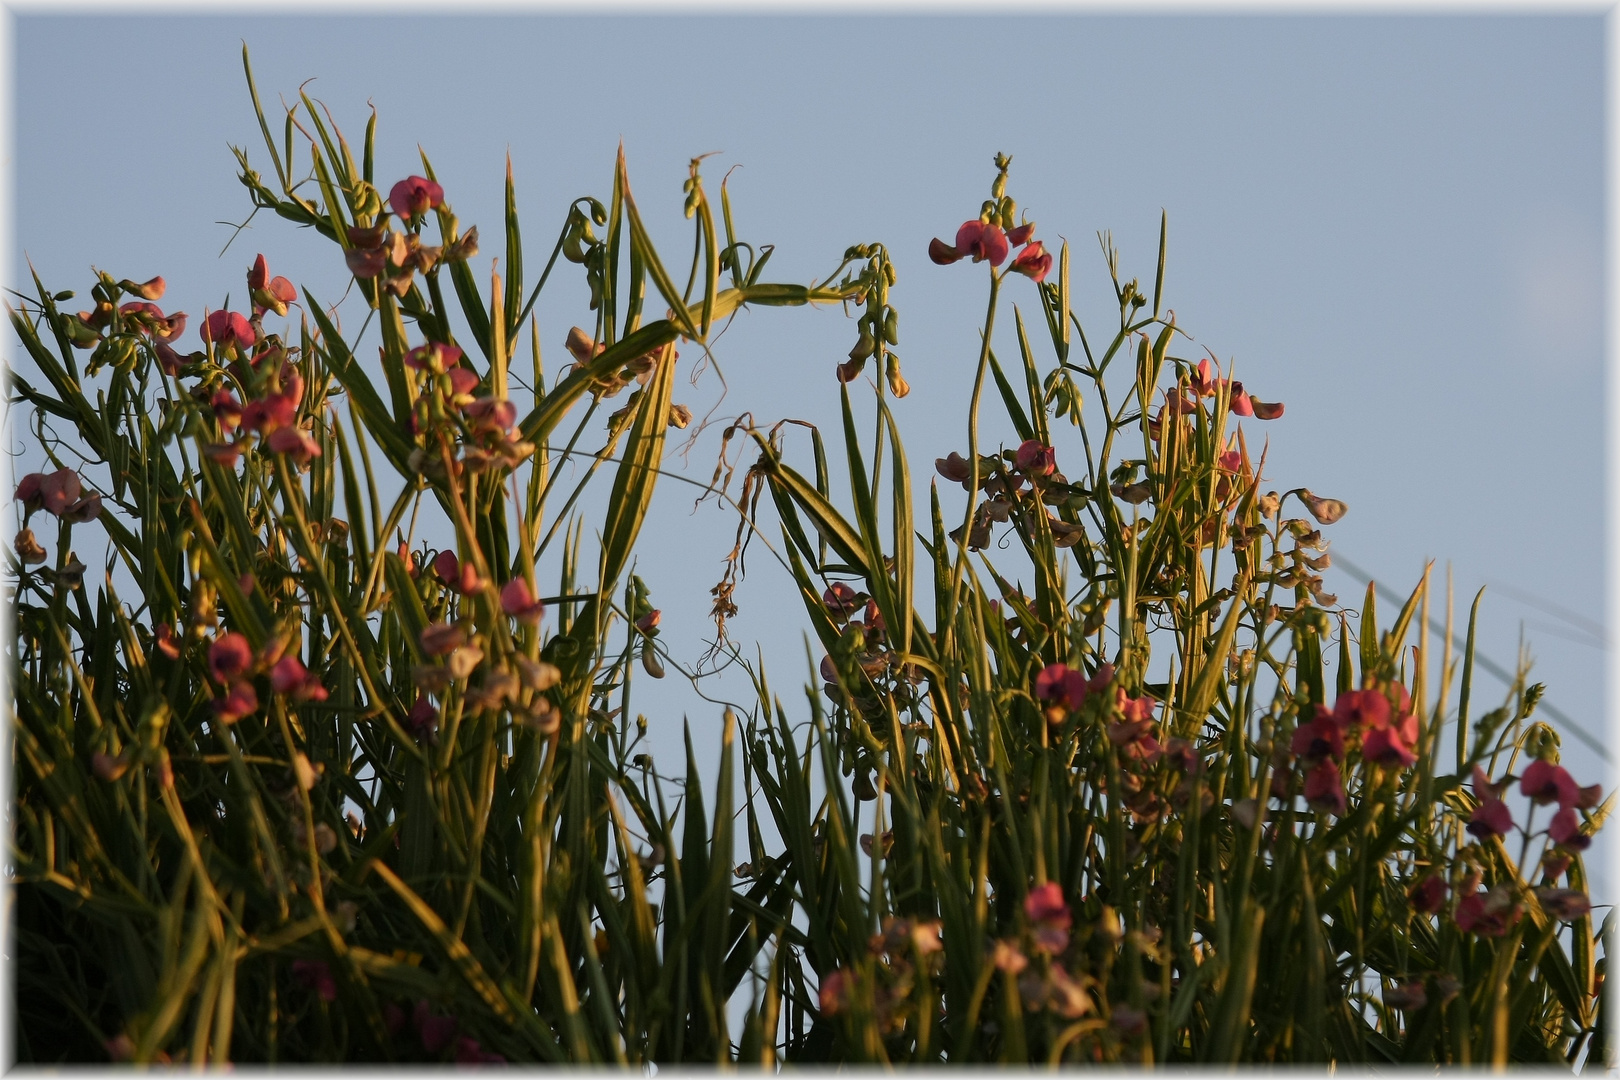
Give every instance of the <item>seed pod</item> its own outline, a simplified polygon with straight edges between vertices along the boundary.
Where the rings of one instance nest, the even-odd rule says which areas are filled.
[[[655,649],[649,644],[642,649],[641,655],[642,665],[647,674],[654,679],[663,679],[665,671]]]
[[[884,340],[890,345],[895,347],[898,343],[897,312],[894,308],[889,308],[885,315],[883,329]]]

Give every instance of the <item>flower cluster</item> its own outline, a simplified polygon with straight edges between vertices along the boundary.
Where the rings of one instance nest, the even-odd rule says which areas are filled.
[[[930,260],[939,265],[949,265],[969,256],[975,263],[988,261],[992,267],[999,267],[1006,259],[1012,247],[1022,247],[1008,267],[1008,271],[1025,275],[1037,282],[1043,281],[1052,268],[1053,258],[1040,241],[1032,239],[1036,224],[1027,220],[1015,226],[1016,204],[1004,194],[1007,171],[1012,158],[997,154],[996,162],[998,174],[992,186],[992,198],[986,201],[978,217],[964,222],[957,231],[953,245],[936,238],[931,241],[928,250]]]
[[[214,699],[213,710],[220,721],[227,724],[233,723],[257,711],[260,703],[254,680],[256,676],[267,675],[271,692],[293,702],[319,702],[327,699],[329,693],[317,676],[310,672],[290,649],[294,641],[284,637],[274,638],[256,653],[245,636],[237,631],[226,631],[210,643],[207,658],[210,677],[220,688],[220,695]]]
[[[23,527],[15,538],[14,551],[25,566],[45,561],[46,553],[27,524],[33,513],[42,509],[65,523],[82,523],[96,519],[102,511],[102,496],[98,493],[84,493],[80,477],[73,469],[63,468],[49,474],[34,472],[21,477],[14,496],[25,505]]]
[[[1067,478],[1057,469],[1055,449],[1032,438],[1023,442],[1014,450],[1003,451],[1000,456],[979,456],[978,486],[989,498],[975,510],[973,528],[967,533],[969,550],[979,550],[989,545],[992,524],[1009,522],[1016,508],[1027,518],[1033,515],[1044,517],[1055,547],[1066,548],[1077,544],[1084,536],[1083,528],[1052,514],[1046,507],[1061,506],[1072,494]],[[953,450],[947,457],[935,459],[936,472],[945,479],[960,483],[966,491],[972,481],[973,463]],[[962,530],[961,525],[949,534],[952,541],[961,542]]]
[[[1340,694],[1331,710],[1320,704],[1315,707],[1313,718],[1295,729],[1289,747],[1305,771],[1304,795],[1308,804],[1318,810],[1342,816],[1347,805],[1341,768],[1348,750],[1359,747],[1362,760],[1393,769],[1403,769],[1415,763],[1420,724],[1411,707],[1410,695],[1400,683],[1390,683],[1387,689],[1376,685]],[[1280,775],[1274,779],[1274,793],[1286,779]]]
[[[411,289],[415,272],[429,273],[442,261],[461,262],[478,254],[477,227],[445,246],[427,246],[420,241],[420,228],[426,212],[444,207],[442,187],[436,182],[420,176],[412,176],[394,184],[387,204],[408,230],[404,232],[393,231],[385,220],[373,225],[350,226],[346,232],[345,261],[350,272],[358,279],[382,278],[383,287],[396,296],[404,297]],[[381,210],[374,201],[371,209]]]
[[[890,915],[884,918],[882,931],[869,937],[867,958],[856,966],[842,966],[828,973],[821,983],[818,996],[821,1013],[834,1017],[848,1011],[859,1001],[871,1008],[880,1029],[886,1033],[899,1031],[913,1011],[914,989],[919,973],[926,978],[937,973],[943,948],[941,920],[918,920]]]
[[[410,421],[412,435],[454,428],[465,435],[457,468],[475,472],[497,467],[514,468],[534,453],[534,444],[518,437],[516,408],[509,401],[490,394],[474,396],[482,380],[465,362],[463,350],[454,345],[430,341],[407,352],[403,360],[407,367],[422,374],[424,391],[416,400]],[[424,449],[417,464],[427,466],[433,459]]]

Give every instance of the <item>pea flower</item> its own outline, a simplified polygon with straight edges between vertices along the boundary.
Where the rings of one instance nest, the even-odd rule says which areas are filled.
[[[228,631],[215,640],[209,647],[208,661],[211,675],[220,684],[225,685],[246,673],[252,665],[253,660],[252,649],[246,637],[239,632]]]
[[[1408,893],[1409,902],[1414,911],[1430,914],[1435,914],[1444,909],[1448,888],[1445,878],[1437,873],[1433,873],[1414,885]]]
[[[244,353],[257,342],[257,333],[246,317],[234,312],[220,310],[209,313],[199,333],[205,342],[218,344],[224,350]]]
[[[517,619],[521,622],[532,625],[539,622],[545,610],[545,605],[535,598],[524,578],[514,578],[501,588],[500,603],[504,613]]]
[[[1030,922],[1038,946],[1050,954],[1059,954],[1067,948],[1072,923],[1072,912],[1063,898],[1061,887],[1056,883],[1049,881],[1030,890],[1024,901],[1024,912]]]
[[[307,670],[297,657],[288,655],[282,658],[271,667],[270,678],[272,688],[276,693],[290,696],[296,701],[325,701],[329,695],[317,676]]]
[[[1336,764],[1330,759],[1324,759],[1308,771],[1305,778],[1304,795],[1308,804],[1314,809],[1342,816],[1347,808],[1342,777]]]
[[[1053,262],[1052,255],[1045,250],[1041,241],[1034,241],[1025,246],[1013,260],[1009,267],[1011,271],[1026,275],[1036,282],[1042,282],[1050,272]]]
[[[1567,850],[1574,851],[1584,850],[1590,846],[1591,838],[1581,834],[1579,817],[1573,807],[1563,807],[1554,816],[1548,830],[1549,837],[1557,844]]]
[[[1493,836],[1506,836],[1513,826],[1511,813],[1481,767],[1476,764],[1474,768],[1472,785],[1479,804],[1471,815],[1466,828],[1468,832],[1483,839]]]
[[[389,205],[394,213],[403,218],[413,218],[441,205],[443,200],[443,188],[437,183],[420,176],[413,175],[396,183],[390,190]]]
[[[1019,471],[1029,475],[1051,475],[1055,470],[1055,450],[1051,447],[1043,444],[1037,440],[1031,439],[1020,444],[1015,454],[1015,464]]]
[[[1555,801],[1563,808],[1573,806],[1580,796],[1580,789],[1566,770],[1560,766],[1538,759],[1529,765],[1520,780],[1521,792],[1538,805],[1546,805]]]
[[[848,616],[861,606],[859,595],[845,582],[836,582],[823,593],[823,602],[829,613],[835,616]]]
[[[1290,751],[1312,766],[1323,760],[1342,761],[1345,753],[1342,724],[1336,712],[1330,713],[1324,706],[1318,705],[1313,720],[1296,728],[1290,746]],[[1340,701],[1348,695],[1341,695]]]

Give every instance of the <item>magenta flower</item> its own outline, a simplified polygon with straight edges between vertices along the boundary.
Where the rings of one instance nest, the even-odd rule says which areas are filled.
[[[1431,914],[1439,913],[1445,906],[1448,888],[1445,878],[1437,873],[1428,876],[1413,886],[1408,895],[1410,904],[1414,911]]]
[[[311,458],[321,456],[322,451],[319,445],[299,428],[291,426],[281,426],[272,432],[266,441],[267,446],[272,453],[288,455],[300,464],[308,462]]]
[[[19,484],[19,497],[24,499],[26,505],[34,500],[28,496],[37,497],[41,506],[50,514],[60,517],[81,498],[82,486],[78,474],[72,469],[64,468],[47,475],[31,474]],[[24,488],[31,477],[38,477],[31,491],[25,493]]]
[[[418,742],[436,743],[436,731],[439,711],[425,695],[419,695],[417,700],[407,715],[405,727]]]
[[[249,671],[253,661],[252,649],[246,637],[239,632],[228,631],[211,643],[208,658],[211,676],[223,686]]]
[[[1290,751],[1312,766],[1321,760],[1330,759],[1336,762],[1343,760],[1345,751],[1341,726],[1335,716],[1319,705],[1314,719],[1296,728],[1290,746]]]
[[[1558,845],[1568,850],[1575,851],[1584,850],[1590,846],[1591,838],[1580,833],[1580,818],[1573,807],[1563,807],[1554,816],[1548,830],[1549,837]]]
[[[437,1054],[447,1046],[455,1035],[458,1026],[454,1018],[435,1016],[425,1000],[421,1000],[416,1003],[413,1015],[414,1024],[423,1049],[430,1054]]]
[[[1331,759],[1324,759],[1308,771],[1305,778],[1304,795],[1308,804],[1314,809],[1342,816],[1347,808],[1342,778],[1336,764]]]
[[[1015,454],[1015,465],[1019,471],[1029,475],[1049,475],[1055,471],[1055,451],[1052,447],[1044,445],[1037,440],[1031,439],[1020,444]]]
[[[459,347],[436,342],[429,342],[408,351],[404,358],[404,363],[415,369],[441,373],[454,369],[459,363],[463,355],[462,351]]]
[[[535,598],[524,578],[518,577],[511,580],[500,590],[500,602],[503,612],[521,622],[532,625],[539,622],[545,610],[545,605]]]
[[[300,960],[292,962],[291,971],[294,979],[305,988],[315,991],[324,1002],[333,1002],[337,995],[336,983],[326,962],[317,960]]]
[[[1006,234],[999,225],[989,224],[976,220],[966,222],[959,228],[954,247],[965,256],[971,256],[974,262],[990,261],[993,266],[998,266],[1006,259],[1009,249]]]
[[[1536,760],[1529,765],[1520,780],[1520,787],[1523,794],[1539,805],[1557,802],[1561,808],[1573,807],[1580,795],[1580,790],[1566,769],[1543,760]]]
[[[1053,264],[1052,255],[1044,249],[1042,242],[1034,241],[1023,248],[1010,264],[1009,270],[1028,276],[1037,282],[1043,281],[1050,271]]]
[[[1466,827],[1467,831],[1484,839],[1494,836],[1505,836],[1513,827],[1511,813],[1481,767],[1476,764],[1474,768],[1472,785],[1479,804],[1472,814]]]
[[[1384,766],[1395,768],[1405,768],[1416,762],[1416,756],[1411,746],[1402,739],[1398,730],[1390,727],[1380,727],[1369,731],[1363,741],[1363,757]]]
[[[222,310],[209,313],[199,333],[205,342],[218,344],[222,349],[244,352],[252,347],[258,338],[256,332],[246,317],[237,313]]]
[[[216,714],[223,723],[230,724],[256,711],[259,705],[256,692],[251,682],[245,679],[237,679],[230,684],[225,696],[214,701],[213,706]]]
[[[270,682],[275,693],[292,696],[296,701],[325,701],[329,695],[326,689],[315,675],[309,672],[297,657],[288,655],[279,660],[270,670]]]
[[[1357,691],[1348,691],[1339,695],[1334,706],[1333,715],[1344,726],[1380,727],[1388,724],[1390,712],[1390,704],[1388,698],[1376,688]]]
[[[1476,893],[1464,897],[1459,901],[1454,918],[1459,929],[1486,937],[1499,937],[1505,934],[1510,926],[1517,921],[1519,911],[1507,889],[1502,886],[1497,886],[1484,893]]]
[[[437,183],[420,176],[413,175],[395,184],[390,191],[389,204],[394,213],[403,218],[413,218],[441,205],[443,200],[443,188]]]

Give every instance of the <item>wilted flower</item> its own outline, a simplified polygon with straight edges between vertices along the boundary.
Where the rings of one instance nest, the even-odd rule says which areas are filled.
[[[1311,514],[1320,524],[1330,525],[1342,518],[1347,511],[1347,504],[1339,500],[1317,497],[1307,489],[1298,489],[1297,493]]]
[[[1065,1019],[1075,1019],[1091,1011],[1093,1004],[1090,996],[1079,982],[1070,977],[1062,966],[1054,963],[1049,970],[1048,995],[1047,1003],[1052,1010]]]
[[[935,459],[936,470],[943,478],[962,484],[966,488],[971,478],[971,462],[953,450],[947,457]]]
[[[1585,894],[1575,890],[1563,888],[1539,888],[1535,893],[1543,909],[1554,918],[1566,922],[1572,921],[1591,911],[1591,903]]]
[[[1406,983],[1394,986],[1384,991],[1384,1002],[1387,1007],[1403,1011],[1410,1011],[1423,1008],[1427,1003],[1427,996],[1422,980],[1413,980]]]
[[[425,628],[420,634],[419,643],[424,654],[430,656],[440,656],[450,654],[467,642],[466,633],[458,624],[434,623]]]
[[[38,542],[31,528],[23,528],[16,536],[13,547],[18,558],[25,566],[43,562],[47,557],[47,552]]]
[[[1019,948],[1016,942],[1009,940],[999,940],[994,943],[990,962],[999,970],[1016,976],[1028,966],[1028,959]]]

